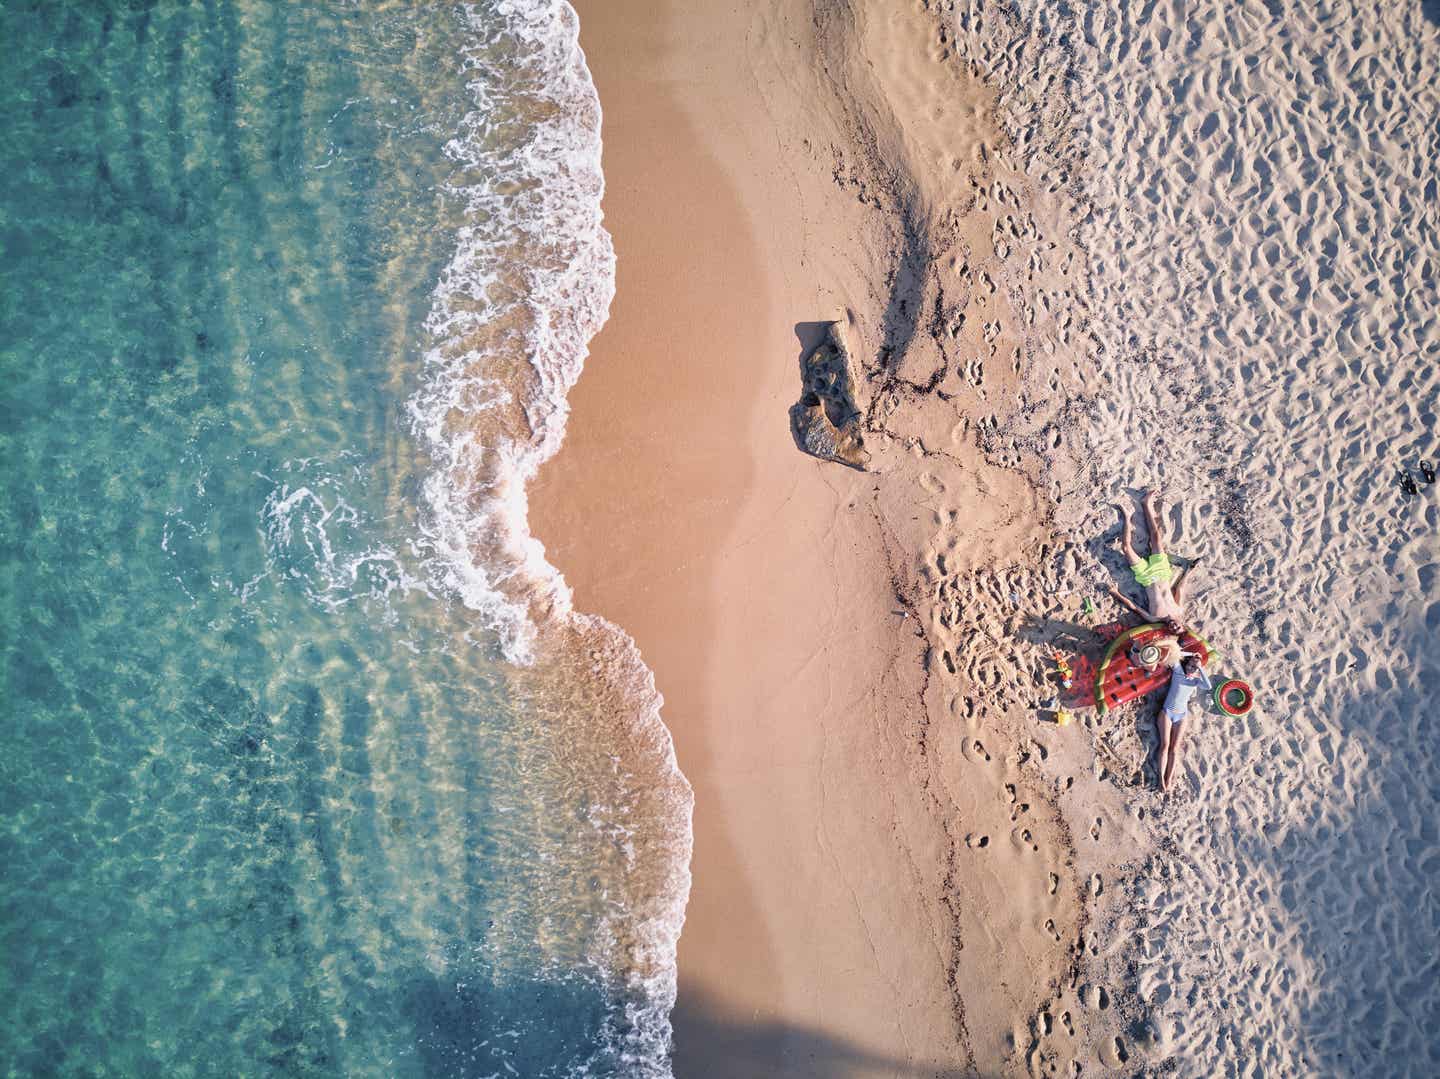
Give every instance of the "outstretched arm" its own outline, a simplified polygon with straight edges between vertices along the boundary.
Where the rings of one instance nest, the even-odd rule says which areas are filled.
[[[1171,583],[1172,593],[1177,604],[1183,608],[1189,577],[1194,568],[1198,566],[1200,559],[1198,558],[1191,561],[1189,565],[1179,570],[1175,575]]]
[[[1155,621],[1149,611],[1138,606],[1116,588],[1112,587],[1109,590],[1111,595],[1125,607],[1146,622]]]

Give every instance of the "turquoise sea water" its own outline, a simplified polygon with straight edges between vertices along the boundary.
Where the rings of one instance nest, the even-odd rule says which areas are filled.
[[[664,1073],[675,938],[687,880],[689,802],[633,647],[605,624],[574,616],[512,512],[525,474],[559,439],[564,394],[608,298],[608,242],[598,230],[598,180],[565,143],[593,100],[564,4],[112,3],[1,5],[0,242],[7,284],[0,294],[1,635],[5,741],[0,761],[0,1059],[12,1075],[591,1075]],[[557,197],[581,225],[533,236]],[[527,614],[536,595],[557,612],[546,626]]]

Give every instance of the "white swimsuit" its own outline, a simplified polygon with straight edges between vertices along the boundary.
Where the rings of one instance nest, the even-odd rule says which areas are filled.
[[[1191,700],[1199,688],[1211,689],[1211,683],[1203,667],[1197,669],[1196,675],[1187,677],[1178,666],[1172,669],[1172,675],[1164,707],[1167,717],[1173,722],[1179,722],[1184,719]]]

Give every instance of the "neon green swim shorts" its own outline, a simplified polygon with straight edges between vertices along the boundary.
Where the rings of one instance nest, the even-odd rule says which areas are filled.
[[[1173,575],[1173,570],[1167,554],[1162,552],[1150,556],[1129,566],[1137,584],[1143,587],[1171,582]]]

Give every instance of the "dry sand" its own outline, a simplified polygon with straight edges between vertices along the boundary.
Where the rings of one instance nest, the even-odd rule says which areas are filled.
[[[1391,463],[1435,444],[1436,229],[1420,163],[1435,161],[1434,27],[1341,9],[1290,28],[1264,11],[1066,16],[1043,12],[1012,23],[984,5],[743,3],[720,5],[581,3],[582,39],[605,109],[606,214],[618,255],[617,301],[575,391],[567,444],[532,490],[532,527],[573,586],[577,608],[600,612],[633,634],[656,677],[681,766],[696,789],[693,888],[679,951],[677,1075],[1132,1074],[1164,1064],[1187,1074],[1429,1073],[1436,1059],[1434,758],[1421,726],[1437,702],[1435,488],[1401,502]],[[1053,725],[1050,648],[1098,646],[1079,599],[1122,581],[1111,502],[1152,481],[1181,501],[1173,547],[1208,557],[1196,616],[1225,653],[1223,669],[1259,684],[1263,708],[1230,728],[1198,716],[1178,794],[1152,791],[1150,710]],[[801,391],[800,362],[832,319],[844,324],[869,471],[803,456],[787,424]],[[1374,113],[1372,145],[1331,144],[1323,132]],[[1222,407],[1238,383],[1250,402],[1239,416]]]
[[[1094,454],[1060,513],[1066,530],[1087,548],[1084,572],[1098,582],[1121,580],[1112,500],[1151,484],[1169,492],[1172,549],[1205,557],[1194,616],[1223,652],[1215,669],[1256,683],[1260,706],[1242,722],[1197,718],[1182,783],[1168,800],[1137,788],[1130,803],[1148,809],[1160,854],[1139,864],[1095,962],[1130,984],[1131,1066],[1168,1059],[1179,1075],[1440,1075],[1440,981],[1434,969],[1438,926],[1437,757],[1429,728],[1440,709],[1440,513],[1435,485],[1407,498],[1396,475],[1440,454],[1436,415],[1440,392],[1440,211],[1434,194],[1440,150],[1440,13],[1419,3],[1232,4],[1216,2],[1065,14],[1048,4],[1025,5],[1015,26],[961,14],[960,48],[1001,90],[1016,131],[1039,132],[1025,153],[1032,171],[1068,171],[1087,210],[1076,236],[1090,258],[1088,305],[1097,342],[1095,409],[1084,424]],[[1119,741],[1137,759],[1152,737],[1146,728]]]

